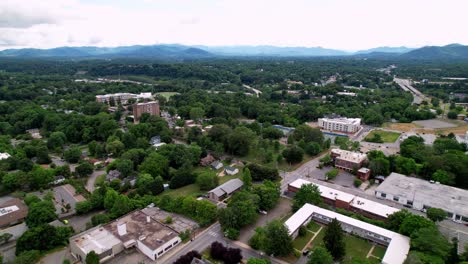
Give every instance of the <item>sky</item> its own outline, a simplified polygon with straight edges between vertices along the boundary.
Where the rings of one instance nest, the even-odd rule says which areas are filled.
[[[0,0],[0,50],[10,48],[49,48],[63,46],[109,46],[167,44],[176,43],[190,45],[226,46],[239,45],[259,45],[321,47],[352,51],[383,46],[398,46],[417,47],[431,45],[444,45],[453,43],[468,44],[468,17],[466,13],[468,6],[468,0],[190,0]]]

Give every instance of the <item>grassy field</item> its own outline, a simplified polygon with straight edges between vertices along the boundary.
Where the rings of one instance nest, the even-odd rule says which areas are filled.
[[[321,226],[315,222],[313,221],[311,221],[307,226],[308,229],[314,232],[317,232],[319,230]]]
[[[300,237],[299,235],[293,242],[293,247],[298,250],[301,251],[303,251],[302,250],[310,240],[313,237],[314,233],[307,231],[305,236]]]
[[[366,141],[371,138],[373,138],[376,134],[380,135],[384,143],[392,143],[396,141],[400,135],[400,133],[387,131],[377,130],[373,130],[368,134],[364,140]]]
[[[387,249],[381,246],[375,246],[374,250],[372,251],[372,255],[381,259],[383,259],[384,254],[385,255],[386,250]]]
[[[168,101],[170,98],[171,97],[175,95],[180,93],[174,92],[159,92],[155,94],[158,95],[165,97]]]

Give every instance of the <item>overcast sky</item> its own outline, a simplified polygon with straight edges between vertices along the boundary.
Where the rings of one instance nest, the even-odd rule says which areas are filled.
[[[356,50],[382,46],[403,46],[416,47],[428,45],[444,45],[452,43],[468,44],[468,0],[211,0],[0,0],[0,49],[25,47],[46,48],[61,46],[109,46],[171,43],[213,45],[261,45],[322,47],[348,50]]]

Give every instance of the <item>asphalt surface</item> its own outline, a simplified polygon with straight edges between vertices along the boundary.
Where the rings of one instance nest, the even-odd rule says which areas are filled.
[[[235,241],[234,242],[230,240],[224,238],[221,228],[220,224],[217,222],[195,237],[193,241],[189,242],[174,250],[169,252],[160,259],[155,262],[158,263],[172,263],[176,260],[181,256],[193,250],[200,252],[200,253],[210,246],[213,242],[217,241],[223,244],[228,247],[241,248],[243,259],[256,258],[266,258],[270,259],[271,263],[284,264],[285,262],[272,258],[263,256],[257,251],[247,248],[247,246]]]

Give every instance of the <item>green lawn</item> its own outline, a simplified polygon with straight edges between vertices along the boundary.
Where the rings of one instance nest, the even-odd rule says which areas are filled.
[[[344,238],[346,246],[346,259],[355,258],[366,258],[367,254],[373,245],[369,242],[363,239],[350,235],[345,235]]]
[[[307,231],[306,235],[301,237],[302,236],[297,236],[297,237],[293,242],[293,247],[298,250],[301,251],[311,239],[313,237],[314,233]]]
[[[352,259],[359,259],[366,258],[367,254],[371,248],[372,244],[365,240],[351,235],[345,234],[344,239],[346,248],[346,252],[345,261],[349,261]],[[325,235],[326,228],[323,228],[320,232],[314,239],[311,244],[310,249],[315,247],[320,246],[324,247],[323,239]],[[383,249],[383,253],[385,253],[385,249]]]
[[[169,189],[163,192],[162,195],[168,195],[173,197],[184,196],[190,195],[195,197],[196,196],[203,193],[204,192],[200,191],[199,186],[196,184],[192,184],[176,189]]]
[[[375,246],[374,251],[373,249],[372,255],[381,259],[383,259],[384,254],[385,256],[386,249],[385,247],[379,246]]]
[[[373,130],[368,134],[364,140],[366,141],[371,138],[373,138],[376,134],[380,135],[384,143],[392,143],[396,141],[400,135],[400,133],[396,132],[385,131],[379,130]]]
[[[321,226],[315,222],[313,221],[311,221],[307,226],[308,229],[314,232],[317,232],[319,230]]]
[[[180,93],[174,92],[159,92],[155,94],[158,95],[165,97],[168,101],[170,98],[171,97],[175,95]]]

